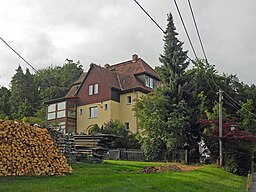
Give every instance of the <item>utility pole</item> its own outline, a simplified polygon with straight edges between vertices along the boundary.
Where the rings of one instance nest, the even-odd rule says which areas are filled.
[[[223,131],[222,126],[222,95],[223,91],[220,89],[218,93],[219,95],[219,153],[220,160],[219,162],[221,167],[223,163],[223,153],[222,138],[222,129]]]

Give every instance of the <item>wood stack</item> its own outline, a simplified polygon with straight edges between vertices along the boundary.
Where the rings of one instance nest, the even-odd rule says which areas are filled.
[[[73,136],[72,135],[64,134],[60,131],[49,127],[50,128],[47,128],[49,133],[51,136],[55,144],[55,145],[59,150],[62,154],[64,154],[67,159],[69,163],[74,163],[76,160],[76,150]]]
[[[108,148],[110,145],[112,141],[116,139],[116,136],[112,135],[105,135],[103,134],[101,135],[94,136],[90,135],[75,135],[73,136],[76,149],[77,157],[77,159],[78,161],[83,160],[87,160],[91,162],[101,162],[103,159],[105,155],[109,150]]]
[[[67,163],[65,156],[59,152],[54,143],[47,129],[40,128],[26,124],[16,123],[12,121],[8,121],[0,120],[0,176],[9,176],[34,175],[38,176],[49,175],[62,175],[65,173],[71,173],[72,169]]]

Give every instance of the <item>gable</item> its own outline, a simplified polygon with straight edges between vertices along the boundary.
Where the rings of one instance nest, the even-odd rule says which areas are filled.
[[[89,104],[93,103],[106,101],[111,99],[111,88],[102,75],[95,65],[92,65],[80,87],[76,96],[79,98],[78,101],[78,106],[86,105]],[[92,85],[96,85],[94,84],[98,84],[98,93],[96,94],[89,95],[89,86]]]

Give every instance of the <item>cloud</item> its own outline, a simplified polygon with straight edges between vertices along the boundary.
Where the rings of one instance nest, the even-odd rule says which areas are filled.
[[[158,60],[159,56],[163,51],[163,34],[141,10],[133,1],[104,0],[77,0],[73,1],[67,0],[46,0],[42,1],[26,0],[12,0],[8,1],[0,0],[1,4],[0,10],[1,36],[9,43],[25,58],[38,69],[51,65],[63,65],[65,58],[80,60],[86,71],[92,61],[102,65],[106,63],[115,63],[130,59],[131,55],[136,53],[154,67],[160,64]],[[252,0],[243,1],[237,0],[212,0],[208,1],[198,0],[191,1],[209,61],[216,66],[220,73],[230,73],[237,74],[240,79],[248,84],[256,81],[254,74],[256,58],[255,32],[256,14],[255,10],[256,1]],[[139,0],[140,4],[149,12],[162,28],[166,29],[167,15],[170,11],[174,17],[175,25],[179,34],[179,39],[184,42],[184,49],[189,51],[189,56],[194,58],[186,36],[173,2],[169,1]],[[0,44],[1,67],[0,72],[0,84],[8,86],[11,75],[12,77],[19,63],[24,68],[28,67],[3,44]],[[187,1],[178,1],[183,17],[199,57],[203,57],[188,7]]]

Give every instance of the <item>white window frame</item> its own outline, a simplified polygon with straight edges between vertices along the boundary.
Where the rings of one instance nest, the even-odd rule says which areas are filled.
[[[149,78],[149,87],[153,89],[154,88],[153,83],[153,78]]]
[[[149,77],[150,76],[145,76],[145,86],[150,88],[153,89],[154,87],[154,83],[153,78]]]
[[[98,116],[98,107],[96,106],[92,107],[90,107],[89,110],[89,118],[97,118]]]
[[[61,102],[57,103],[57,109],[58,111],[63,110],[67,109],[66,108],[66,102],[64,101],[65,102]]]
[[[57,111],[56,110],[56,103],[52,104],[51,103],[48,107],[48,113],[53,112]]]
[[[99,88],[98,84],[94,84],[94,91],[93,89],[94,93],[94,94],[98,94],[98,86]]]
[[[57,111],[57,118],[62,118],[66,117],[66,111],[64,110],[60,110],[62,111]]]
[[[88,88],[88,93],[89,95],[93,95],[93,85],[89,85]]]
[[[149,87],[149,77],[147,76],[145,76],[145,83],[146,87]]]
[[[47,116],[47,120],[51,120],[56,119],[56,112],[51,112],[53,113],[48,113]]]

